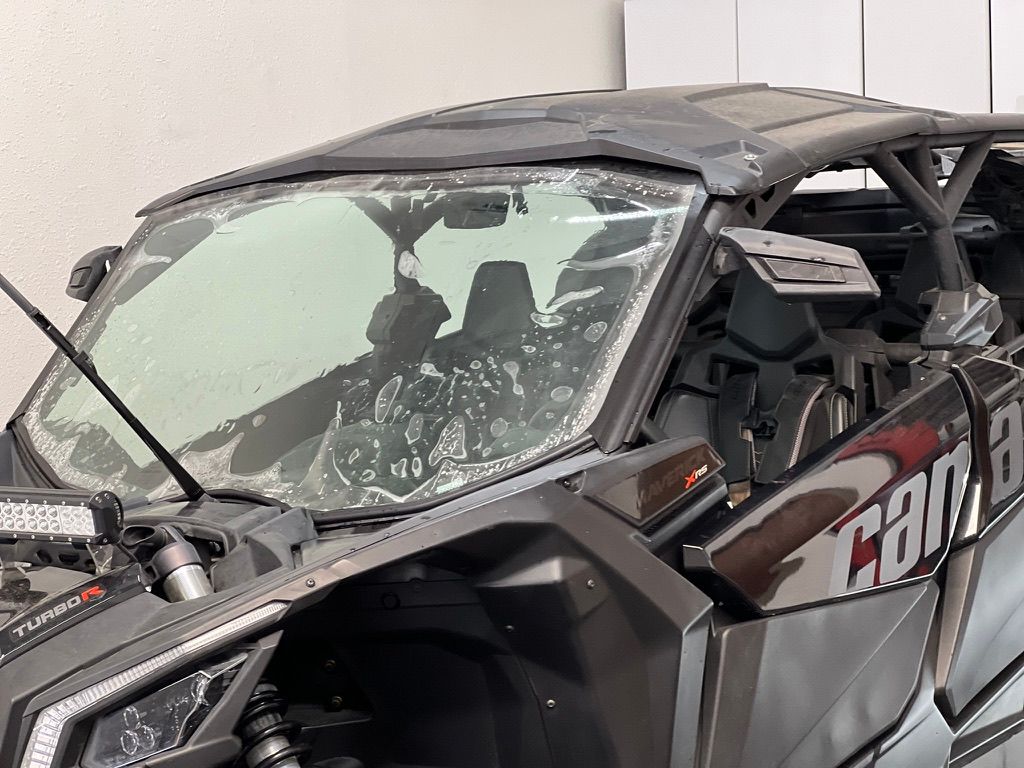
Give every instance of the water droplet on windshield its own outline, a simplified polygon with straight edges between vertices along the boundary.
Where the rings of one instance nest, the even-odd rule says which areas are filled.
[[[466,458],[465,435],[465,424],[462,416],[456,416],[444,428],[428,458],[428,463],[433,466],[440,462],[442,458],[449,457],[457,460]]]
[[[583,335],[585,340],[592,342],[598,341],[604,334],[609,326],[605,321],[600,321],[589,326]]]
[[[408,473],[407,470],[407,465],[408,459],[403,457],[397,462],[390,465],[391,475],[402,478],[406,478]]]
[[[443,374],[436,368],[434,364],[425,361],[420,367],[420,373],[427,376],[443,378]]]
[[[422,460],[418,455],[412,459],[411,465],[413,476],[419,478],[422,474],[423,469]]]
[[[494,438],[498,438],[505,434],[508,430],[509,426],[508,422],[502,418],[498,418],[493,421],[490,426],[490,433]]]
[[[478,370],[482,367],[482,363],[478,360],[473,360],[470,364],[470,368],[474,370]]]
[[[360,452],[358,448],[351,451],[348,457],[347,463],[352,464],[359,458]]]
[[[398,265],[398,272],[406,278],[420,280],[424,275],[422,265],[418,257],[407,250],[400,255]]]
[[[508,374],[512,380],[513,384],[513,394],[521,396],[524,394],[524,390],[521,384],[519,384],[517,380],[520,370],[518,363],[514,361],[508,361],[503,364],[503,368]]]
[[[552,328],[564,325],[566,321],[565,317],[557,314],[544,314],[533,312],[530,316],[531,320],[537,325],[544,328]]]
[[[399,375],[389,380],[379,391],[376,399],[375,408],[375,419],[378,423],[382,423],[386,417],[402,385],[403,377]]]
[[[573,396],[573,388],[566,386],[559,386],[552,390],[550,398],[556,402],[566,402]]]
[[[522,348],[524,352],[528,354],[532,354],[536,351],[536,347],[531,345],[524,345]]]
[[[571,260],[566,264],[566,268],[584,271],[596,271],[618,267],[635,266],[641,265],[648,261],[649,257],[661,250],[664,246],[659,242],[654,242],[626,252],[607,257],[585,261]]]
[[[424,422],[424,418],[422,414],[417,413],[411,417],[405,433],[405,435],[408,445],[421,438]]]
[[[550,311],[554,311],[566,304],[591,298],[599,294],[604,290],[603,286],[596,286],[586,289],[568,292],[554,299],[548,303],[546,309]]]
[[[257,414],[252,417],[252,423],[253,427],[258,428],[262,426],[266,421],[266,416],[262,414]]]

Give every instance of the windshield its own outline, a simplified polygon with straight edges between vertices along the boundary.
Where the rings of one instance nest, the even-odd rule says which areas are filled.
[[[343,176],[301,183],[258,185],[185,202],[152,218],[120,256],[102,293],[72,335],[110,385],[167,448],[207,487],[249,490],[297,506],[324,510],[428,499],[539,456],[586,432],[676,240],[694,188],[603,169],[548,168],[482,168],[431,174]],[[179,491],[162,466],[72,366],[57,362],[25,413],[24,426],[39,455],[70,485],[156,499]]]

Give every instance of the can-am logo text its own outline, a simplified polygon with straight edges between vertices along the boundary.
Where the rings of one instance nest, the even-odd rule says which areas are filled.
[[[92,585],[81,592],[59,603],[55,604],[19,625],[14,627],[10,631],[15,638],[22,639],[49,623],[67,614],[80,606],[98,601],[107,593],[100,585]]]
[[[923,470],[905,480],[859,513],[844,520],[836,535],[834,562],[829,591],[832,596],[896,581],[906,576],[924,575],[920,569],[929,570],[932,562],[943,554],[950,538],[950,532],[963,496],[970,462],[970,445],[964,440]]]

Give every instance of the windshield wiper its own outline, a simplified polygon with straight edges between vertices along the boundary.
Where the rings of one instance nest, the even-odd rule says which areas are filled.
[[[67,338],[39,309],[34,306],[0,272],[0,288],[41,330],[60,352],[76,367],[135,433],[165,467],[191,502],[210,498],[201,485],[173,456],[139,420],[101,378],[88,354],[75,348]]]

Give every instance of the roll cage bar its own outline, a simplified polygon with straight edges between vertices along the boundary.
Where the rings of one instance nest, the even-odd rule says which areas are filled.
[[[933,252],[940,290],[963,291],[965,287],[960,264],[961,259],[953,231],[954,221],[997,138],[994,132],[968,137],[944,136],[918,136],[895,140],[859,150],[832,161],[819,170],[847,167],[845,161],[863,159],[865,167],[875,171],[879,176],[919,220]],[[754,193],[738,210],[739,226],[763,227],[787,200],[799,182],[814,172],[799,174],[779,182],[760,193]],[[932,149],[963,147],[962,152],[944,188],[939,186],[932,159]]]

